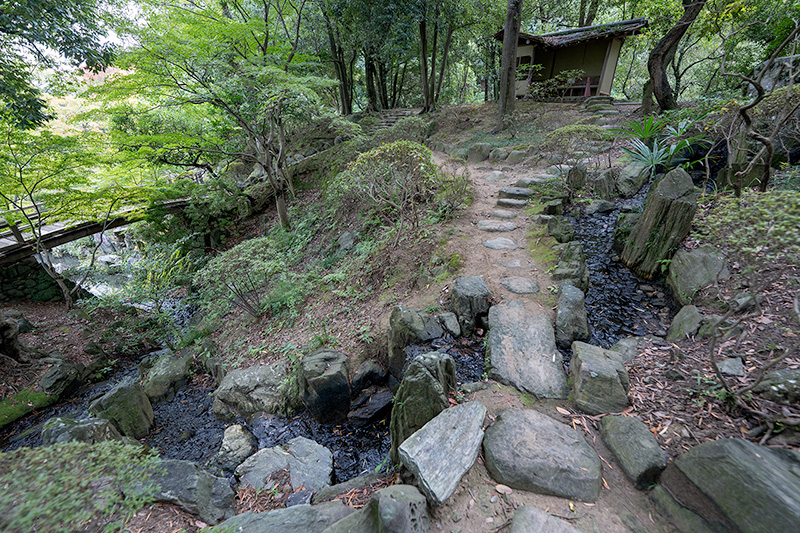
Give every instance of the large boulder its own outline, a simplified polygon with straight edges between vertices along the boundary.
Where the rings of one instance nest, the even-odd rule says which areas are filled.
[[[489,312],[489,323],[490,329],[487,342],[486,355],[489,366],[488,372],[490,378],[541,398],[566,398],[569,392],[567,382],[567,377],[563,370],[561,356],[556,347],[553,327],[549,316],[543,311],[535,313],[529,312],[522,301],[515,300],[493,305]]]
[[[557,346],[562,349],[569,348],[573,341],[589,341],[590,334],[584,292],[568,283],[561,283],[557,307],[555,326],[555,337]]]
[[[766,374],[763,379],[753,390],[758,393],[764,398],[775,401],[793,403],[800,401],[800,369],[787,369],[773,372]]]
[[[601,435],[604,441],[620,463],[624,472],[633,480],[637,489],[644,490],[648,489],[656,482],[657,478],[666,466],[667,456],[661,448],[654,435],[642,421],[636,418],[614,415],[602,417],[600,424]]]
[[[351,508],[346,506],[340,501],[312,505],[304,504],[267,512],[255,513],[248,511],[237,515],[220,524],[211,530],[221,533],[235,532],[250,533],[320,533],[355,511]]]
[[[586,184],[587,178],[587,169],[585,163],[580,162],[569,169],[566,180],[569,187],[573,190],[578,190],[583,189]]]
[[[309,439],[302,437],[295,437],[282,446],[262,449],[249,457],[235,469],[235,475],[242,485],[259,489],[264,487],[267,479],[271,475],[281,470],[287,470],[290,476],[290,482],[293,490],[297,490],[303,487],[308,490],[315,491],[331,484],[333,468],[333,456],[328,449]]]
[[[389,373],[398,380],[402,378],[406,361],[405,348],[410,344],[425,342],[435,339],[443,335],[444,331],[436,318],[418,309],[406,308],[402,306],[396,306],[390,316],[388,339],[388,347]]]
[[[676,252],[670,261],[667,279],[667,284],[671,289],[674,297],[683,305],[688,305],[694,301],[696,292],[701,288],[717,281],[724,281],[730,277],[730,273],[724,260],[720,254],[710,247],[700,247],[692,250],[681,249]]]
[[[159,356],[148,372],[143,382],[145,392],[151,401],[167,400],[172,398],[177,390],[186,383],[189,373],[189,369],[193,361],[191,353],[174,354],[168,351]]]
[[[39,385],[39,390],[50,396],[61,398],[68,395],[81,385],[86,368],[83,364],[71,364],[64,361],[60,361],[49,370],[42,378]]]
[[[694,186],[691,177],[682,169],[678,168],[669,172],[657,182],[648,194],[645,209],[636,225],[632,228],[630,236],[621,253],[621,260],[640,276],[650,279],[660,272],[662,262],[669,259],[673,252],[686,236],[691,228],[691,222],[697,208]]]
[[[486,466],[494,479],[513,488],[590,502],[595,501],[599,495],[602,469],[599,457],[577,431],[537,411],[512,408],[501,413],[491,427],[487,428],[483,444]]]
[[[548,234],[559,243],[564,243],[574,240],[575,228],[567,216],[554,216],[547,221]]]
[[[616,167],[612,167],[601,172],[599,176],[595,178],[592,184],[592,189],[595,195],[604,200],[611,200],[617,196],[616,187],[616,181],[618,173],[618,169]]]
[[[42,444],[46,446],[54,444],[74,441],[85,442],[93,444],[110,440],[121,440],[122,436],[108,420],[95,418],[73,419],[61,417],[54,417],[45,422],[42,429]]]
[[[443,411],[414,433],[399,446],[398,453],[402,464],[415,476],[418,486],[431,504],[437,506],[442,505],[453,493],[462,477],[473,465],[478,455],[484,434],[482,427],[487,410],[480,402],[474,401],[455,406]]]
[[[394,464],[398,464],[399,460],[397,449],[401,443],[449,406],[448,393],[456,387],[455,364],[450,355],[436,352],[416,356],[407,369],[396,395],[390,422],[391,448],[391,457]]]
[[[370,359],[362,362],[357,369],[351,382],[351,393],[356,394],[362,390],[372,385],[378,385],[385,382],[387,372],[376,360]]]
[[[4,316],[0,316],[0,354],[19,362],[25,363],[31,361],[31,356],[28,349],[19,341],[19,325],[17,320],[11,317]]]
[[[564,520],[555,517],[548,514],[548,513],[530,505],[522,505],[515,512],[508,533],[578,533],[580,531]]]
[[[628,374],[620,359],[619,353],[577,341],[572,344],[573,353],[570,365],[570,372],[573,384],[573,397],[576,407],[582,411],[591,415],[620,412],[628,406],[629,401],[627,395],[630,384]]]
[[[358,511],[337,522],[324,531],[324,533],[387,533],[391,532],[406,533],[428,533],[430,529],[430,518],[428,512],[426,499],[415,487],[408,485],[394,485],[375,492],[368,504]]]
[[[488,158],[492,148],[491,144],[487,143],[477,143],[470,146],[467,153],[467,161],[473,163],[485,161]]]
[[[673,510],[681,507],[700,516],[705,527],[698,527],[696,520],[691,531],[735,531],[744,533],[769,531],[780,532],[796,531],[800,520],[800,454],[796,451],[764,447],[739,439],[721,439],[702,443],[677,457],[662,474],[660,482],[667,492],[660,494],[656,503],[659,510],[668,510],[667,517],[679,523],[682,513]],[[676,523],[681,530],[686,531],[685,526]]]
[[[285,413],[287,408],[286,383],[288,378],[284,364],[277,363],[272,365],[255,365],[248,368],[230,371],[223,379],[220,386],[214,391],[213,412],[220,416],[242,416],[261,411],[272,413]]]
[[[637,194],[649,177],[649,174],[643,166],[637,163],[631,163],[620,170],[616,178],[615,187],[619,194],[623,198],[631,198]]]
[[[697,307],[693,305],[687,305],[682,307],[673,319],[666,337],[666,341],[672,343],[681,341],[696,334],[700,327],[703,317]]]
[[[231,471],[235,469],[258,449],[258,442],[256,438],[250,431],[239,424],[234,424],[225,429],[222,442],[218,451],[213,460],[214,464],[225,470]]]
[[[488,286],[481,277],[462,277],[456,279],[452,289],[451,298],[452,310],[457,315],[463,334],[468,335],[472,334],[479,320],[489,312],[490,302],[492,295]]]
[[[135,381],[132,376],[122,380],[104,395],[90,404],[89,411],[96,416],[108,420],[123,435],[138,439],[145,437],[149,433],[154,421],[154,415],[151,404],[141,385]]]
[[[320,349],[308,355],[302,359],[300,371],[300,384],[302,401],[312,416],[321,423],[339,422],[345,419],[350,409],[350,388],[348,378],[347,356],[343,353],[335,350],[325,349]]]
[[[564,246],[562,250],[556,267],[551,274],[552,280],[565,282],[577,287],[585,293],[588,290],[590,278],[589,271],[586,266],[585,256],[583,246],[579,241],[571,241]]]
[[[156,501],[161,501],[174,504],[199,517],[205,522],[212,525],[234,515],[234,493],[227,479],[214,476],[201,468],[193,462],[173,459],[163,459],[160,464],[160,471],[153,475],[153,480],[158,488],[155,497]]]

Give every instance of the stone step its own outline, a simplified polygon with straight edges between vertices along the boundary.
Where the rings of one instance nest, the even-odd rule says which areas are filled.
[[[483,242],[483,245],[487,248],[497,250],[514,250],[520,248],[518,244],[511,240],[507,238],[500,237],[495,239],[488,240]]]
[[[503,219],[512,219],[517,217],[518,213],[514,211],[502,209],[494,209],[490,214],[491,217]]]
[[[528,188],[518,187],[505,187],[498,192],[499,198],[518,199],[522,200],[527,199],[533,196],[535,192]]]
[[[540,186],[545,184],[548,180],[552,179],[552,175],[539,175],[541,176],[536,176],[521,178],[515,183],[515,187],[528,188]]]
[[[514,199],[508,198],[500,198],[497,202],[498,207],[512,208],[519,209],[524,207],[528,204],[527,200]]]
[[[513,222],[492,220],[480,220],[477,224],[477,228],[482,231],[491,232],[508,232],[516,230],[517,226]]]

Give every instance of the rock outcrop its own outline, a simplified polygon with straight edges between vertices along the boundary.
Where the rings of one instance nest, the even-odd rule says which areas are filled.
[[[122,380],[104,395],[90,404],[89,411],[96,416],[108,420],[122,435],[131,437],[135,439],[140,439],[148,435],[154,421],[154,415],[151,404],[141,385],[130,377]]]
[[[471,335],[479,321],[488,314],[492,295],[490,289],[483,279],[479,277],[462,277],[456,279],[452,289],[451,298],[452,309],[458,318],[463,335]]]
[[[396,306],[391,313],[388,338],[388,359],[389,373],[399,381],[403,376],[403,371],[406,365],[406,358],[405,349],[408,345],[433,340],[443,335],[444,331],[436,318],[418,309],[406,308],[402,306]]]
[[[709,247],[700,247],[692,250],[681,249],[676,252],[670,261],[667,279],[667,284],[672,291],[674,297],[683,305],[688,305],[695,301],[695,295],[700,288],[717,281],[724,281],[731,276],[724,260],[719,253]]]
[[[555,325],[555,337],[557,346],[562,349],[569,348],[573,341],[589,341],[590,334],[584,292],[566,282],[561,284],[557,306]]]
[[[321,423],[339,422],[345,419],[350,409],[350,385],[348,379],[347,355],[338,351],[327,349],[320,349],[302,358],[300,369],[300,392],[302,400],[311,415]]]
[[[235,469],[235,475],[242,485],[259,489],[265,487],[265,482],[269,476],[281,470],[288,470],[292,489],[296,491],[302,487],[311,491],[316,491],[331,484],[333,468],[333,456],[328,449],[313,441],[304,437],[295,437],[282,446],[262,449],[249,457]]]
[[[601,435],[603,440],[615,456],[621,465],[623,470],[634,483],[637,489],[643,490],[650,489],[666,466],[667,457],[654,436],[643,422],[637,418],[614,415],[602,417],[600,424]]]
[[[287,376],[285,366],[279,363],[271,365],[256,365],[243,369],[234,370],[227,373],[214,393],[213,412],[220,416],[246,415],[262,411],[270,413],[285,413],[287,409],[286,386]]]

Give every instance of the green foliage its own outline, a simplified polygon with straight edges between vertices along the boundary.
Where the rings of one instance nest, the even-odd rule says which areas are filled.
[[[550,78],[540,81],[532,82],[528,91],[528,95],[532,98],[536,100],[556,98],[562,98],[564,95],[564,89],[572,85],[577,80],[585,78],[586,74],[582,69],[567,69],[559,72]]]
[[[662,131],[666,125],[666,121],[650,115],[640,120],[635,119],[625,123],[619,128],[613,128],[608,131],[633,139],[637,139],[646,145],[650,145]]]
[[[713,206],[708,212],[699,214],[696,224],[699,233],[705,238],[721,247],[728,256],[740,262],[743,272],[756,272],[760,269],[800,263],[800,193],[793,191],[770,191],[763,193],[745,190],[739,199],[729,195],[718,195]]]
[[[0,401],[0,428],[18,419],[32,411],[49,405],[55,402],[58,398],[49,396],[44,393],[35,391],[28,389],[24,389],[14,394],[7,397]]]
[[[585,143],[589,142],[606,140],[609,135],[607,131],[600,126],[581,124],[570,124],[551,131],[545,135],[543,149],[561,157],[565,161],[576,151],[580,150]]]
[[[0,522],[0,530],[11,532],[46,531],[63,532],[100,529],[109,518],[120,518],[124,520],[153,500],[157,489],[149,477],[158,469],[158,459],[156,453],[137,446],[126,445],[116,441],[108,441],[92,445],[78,442],[61,443],[46,447],[24,448],[0,454]]]

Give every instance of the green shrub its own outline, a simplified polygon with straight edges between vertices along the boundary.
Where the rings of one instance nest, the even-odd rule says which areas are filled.
[[[602,141],[608,139],[609,133],[600,126],[583,124],[570,124],[551,131],[545,135],[543,148],[542,149],[560,157],[562,161],[568,160],[574,152],[581,150],[584,144],[593,141]]]
[[[101,530],[104,522],[111,518],[123,521],[153,500],[157,488],[150,480],[158,465],[158,458],[154,452],[115,441],[93,444],[76,442],[62,443],[44,447],[24,448],[0,454],[0,530],[9,532]]]

